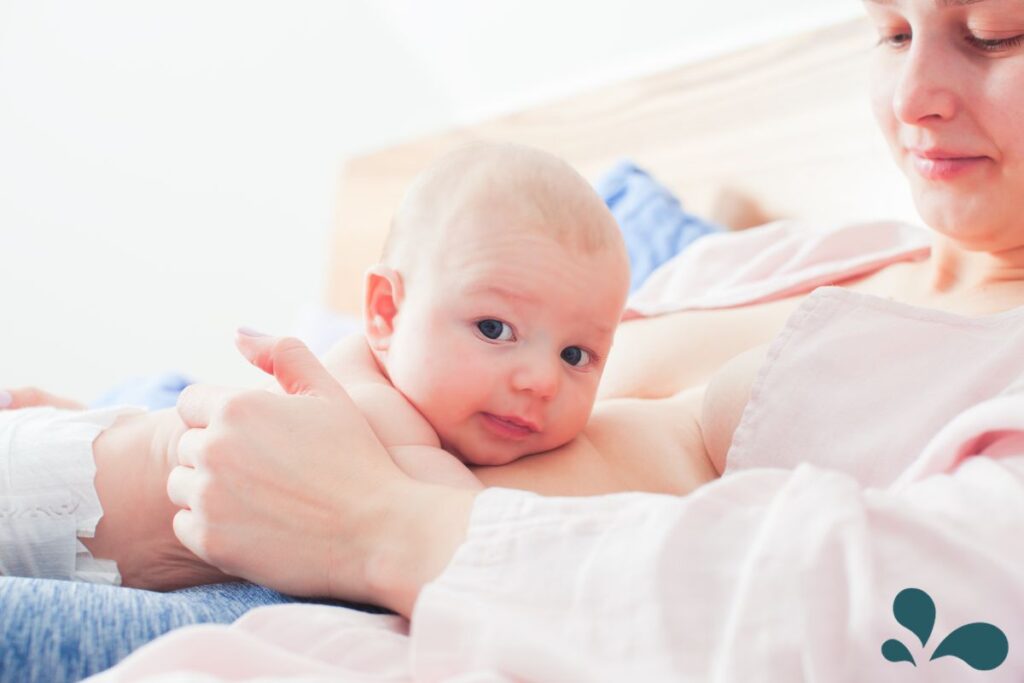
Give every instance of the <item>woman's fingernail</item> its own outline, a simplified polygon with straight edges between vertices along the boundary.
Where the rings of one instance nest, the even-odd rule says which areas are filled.
[[[0,409],[8,408],[13,402],[13,396],[8,392],[0,389]]]
[[[265,337],[269,336],[267,334],[246,326],[242,326],[237,329],[238,333],[245,336],[254,337]]]

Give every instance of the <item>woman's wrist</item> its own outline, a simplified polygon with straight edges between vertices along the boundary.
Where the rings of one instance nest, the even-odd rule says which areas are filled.
[[[391,503],[381,515],[363,568],[369,600],[409,617],[423,587],[442,573],[466,537],[471,510],[478,491],[429,484],[404,478],[391,487],[386,496]]]

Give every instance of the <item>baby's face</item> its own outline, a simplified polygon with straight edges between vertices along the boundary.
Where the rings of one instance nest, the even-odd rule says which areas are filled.
[[[470,230],[442,255],[436,268],[425,268],[407,285],[405,300],[400,307],[385,364],[391,380],[435,428],[444,446],[470,464],[497,465],[563,445],[580,433],[589,418],[602,370],[624,305],[628,287],[628,266],[619,246],[602,248],[592,253],[561,244],[542,232],[509,228],[484,234]]]

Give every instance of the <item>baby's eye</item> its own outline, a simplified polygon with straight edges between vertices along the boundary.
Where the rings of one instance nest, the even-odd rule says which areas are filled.
[[[571,346],[563,349],[560,355],[562,360],[575,367],[586,365],[590,360],[590,354],[585,350],[577,346]]]
[[[487,338],[491,340],[504,341],[508,341],[513,338],[512,329],[509,325],[499,320],[493,319],[487,319],[477,322],[477,327],[481,333]]]

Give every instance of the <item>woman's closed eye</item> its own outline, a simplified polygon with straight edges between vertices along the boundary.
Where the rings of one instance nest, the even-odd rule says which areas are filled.
[[[1006,38],[994,39],[990,39],[984,38],[968,33],[965,38],[970,45],[984,52],[998,52],[1015,48],[1020,46],[1024,40],[1024,35],[1019,35]]]
[[[986,53],[995,53],[1013,49],[1021,46],[1024,42],[1024,35],[1018,35],[1005,38],[984,38],[968,32],[963,38],[969,46]],[[889,47],[893,49],[901,49],[909,45],[912,39],[912,34],[906,30],[882,35],[879,39],[877,45]]]
[[[493,341],[510,341],[514,340],[514,333],[510,325],[500,320],[494,319],[484,319],[477,322],[476,326],[479,332],[487,339]]]

